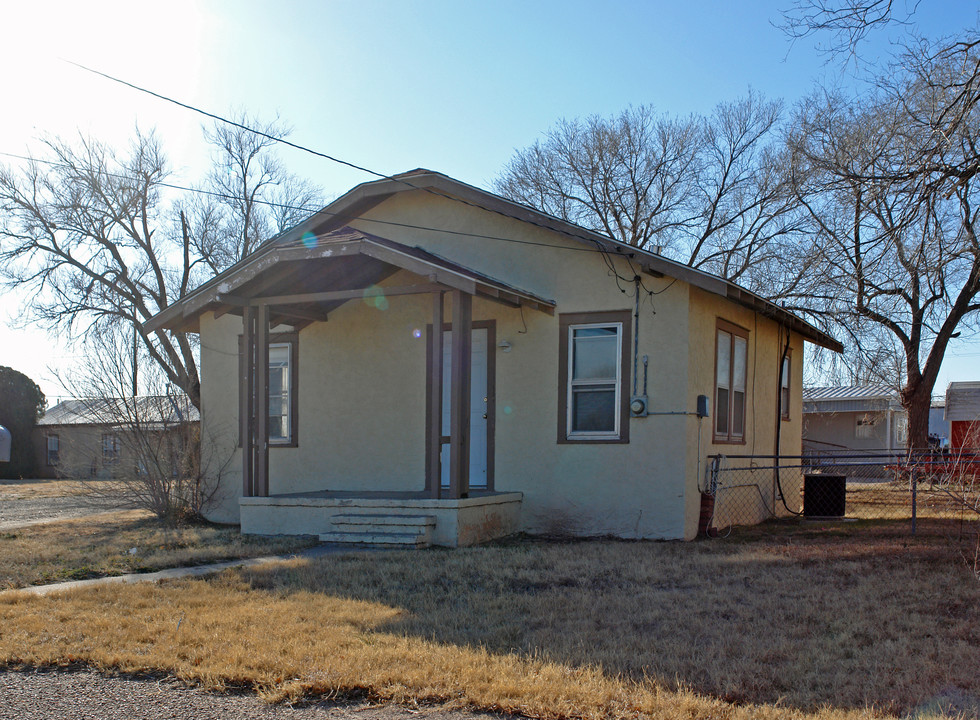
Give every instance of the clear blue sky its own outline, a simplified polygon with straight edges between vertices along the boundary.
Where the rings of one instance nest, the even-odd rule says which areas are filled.
[[[819,82],[851,83],[806,40],[792,46],[773,24],[789,1],[662,2],[499,1],[489,2],[293,1],[216,0],[212,2],[57,2],[0,0],[0,61],[6,69],[0,127],[0,152],[22,153],[39,135],[89,132],[123,145],[135,127],[157,127],[171,154],[178,182],[194,182],[208,164],[200,136],[201,117],[80,71],[61,60],[70,59],[222,115],[240,107],[267,119],[277,114],[294,128],[293,141],[388,174],[424,166],[486,188],[516,150],[529,144],[562,117],[614,113],[631,104],[652,103],[669,113],[707,112],[718,103],[744,94],[749,87],[792,104]],[[19,316],[24,299],[8,295],[0,298],[0,361],[32,376],[50,397],[64,393],[46,367],[71,364],[73,351],[36,330],[12,329],[6,321]],[[322,185],[332,197],[371,177],[298,152],[282,153],[290,168]],[[977,22],[978,6],[970,2],[922,2],[916,20],[927,35],[946,34]],[[951,380],[980,379],[980,343],[963,341],[954,348],[936,390]],[[882,37],[869,53],[887,51],[887,39]]]

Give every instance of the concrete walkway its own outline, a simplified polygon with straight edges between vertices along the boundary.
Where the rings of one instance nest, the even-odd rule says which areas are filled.
[[[0,592],[0,596],[17,593],[25,593],[42,596],[58,592],[116,583],[154,582],[179,578],[204,576],[220,572],[226,569],[237,567],[248,567],[297,558],[315,558],[342,552],[350,552],[357,549],[346,546],[331,544],[321,544],[299,552],[280,555],[241,559],[201,565],[173,568],[152,572],[120,575],[12,589]],[[361,551],[372,551],[366,548]]]

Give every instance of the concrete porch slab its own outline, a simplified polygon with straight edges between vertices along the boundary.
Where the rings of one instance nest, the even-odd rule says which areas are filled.
[[[421,493],[405,492],[386,492],[325,491],[260,497],[240,497],[241,529],[245,534],[274,535],[322,534],[332,530],[334,516],[356,513],[387,517],[429,515],[434,517],[436,522],[430,541],[435,545],[454,547],[477,544],[515,533],[519,525],[523,493],[474,492],[472,497],[456,499],[433,499]]]

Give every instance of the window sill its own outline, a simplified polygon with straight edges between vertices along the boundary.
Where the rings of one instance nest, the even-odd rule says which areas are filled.
[[[629,439],[617,436],[609,436],[605,437],[599,436],[582,436],[575,435],[571,436],[559,437],[558,444],[629,444]]]
[[[298,441],[290,442],[275,442],[269,441],[269,449],[286,448],[298,448]],[[236,446],[240,450],[244,446],[240,443]]]

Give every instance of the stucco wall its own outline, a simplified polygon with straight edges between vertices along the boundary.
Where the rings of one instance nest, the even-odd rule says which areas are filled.
[[[634,268],[623,258],[608,259],[626,282],[613,278],[601,254],[552,232],[422,192],[398,193],[351,224],[363,230],[426,250],[558,303],[556,316],[533,310],[522,311],[481,299],[474,301],[473,320],[494,320],[497,341],[509,340],[512,350],[491,348],[496,360],[495,489],[524,493],[520,526],[527,531],[657,538],[693,538],[697,523],[697,421],[691,416],[667,413],[694,412],[697,394],[713,395],[715,316],[753,328],[751,351],[759,342],[758,363],[749,363],[756,391],[747,415],[773,408],[749,427],[746,446],[757,452],[771,452],[775,410],[776,328],[772,322],[678,281],[643,274],[641,291],[637,357],[649,356],[647,396],[653,416],[630,420],[629,444],[558,444],[559,313],[634,310]],[[270,493],[328,490],[420,490],[424,487],[426,346],[425,327],[432,320],[429,296],[398,296],[381,304],[352,301],[332,313],[327,323],[314,323],[299,332],[299,447],[270,450]],[[229,315],[216,320],[208,312],[201,320],[204,438],[234,456],[224,480],[228,498],[214,513],[216,520],[237,521],[241,453],[234,450],[237,439],[237,337],[241,330],[241,319]],[[784,424],[783,450],[798,452],[802,347],[794,337],[793,421]],[[704,421],[702,456],[712,451],[710,419]],[[408,227],[412,225],[460,230],[470,235],[452,235]],[[395,285],[420,281],[404,271],[386,281]],[[375,218],[402,224],[397,226],[376,223]],[[642,392],[642,360],[638,388]]]
[[[703,394],[710,398],[710,417],[701,421],[701,464],[697,463],[698,428],[696,419],[688,424],[688,471],[689,483],[685,508],[685,525],[687,537],[696,531],[701,498],[695,484],[699,476],[704,483],[705,457],[713,455],[797,455],[801,453],[803,353],[803,340],[798,334],[790,333],[790,397],[789,420],[779,419],[779,448],[775,447],[778,414],[780,361],[786,341],[786,331],[768,317],[696,288],[692,288],[690,311],[690,393],[692,397]],[[716,442],[713,433],[716,412],[715,383],[715,341],[719,320],[735,325],[747,332],[746,409],[746,425],[743,441],[736,443]],[[730,472],[724,477],[731,485],[753,483],[760,488],[740,488],[722,493],[716,501],[717,524],[722,526],[730,522],[758,522],[774,509],[778,516],[788,513],[779,499],[774,476],[771,472],[753,471],[739,474]],[[780,473],[780,484],[790,507],[796,509],[799,503],[800,477],[794,473]],[[772,466],[771,461],[729,458],[724,467]]]

